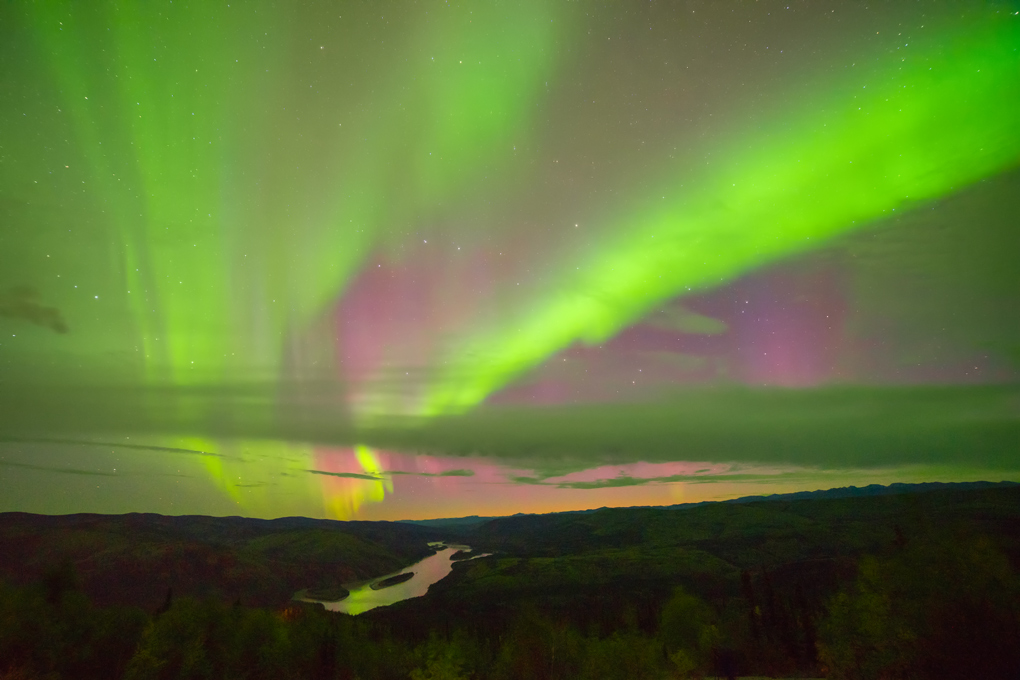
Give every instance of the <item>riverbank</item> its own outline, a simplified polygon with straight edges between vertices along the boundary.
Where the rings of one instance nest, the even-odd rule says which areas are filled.
[[[327,610],[357,615],[376,608],[390,605],[404,600],[424,596],[433,584],[444,578],[453,570],[453,555],[466,552],[471,554],[471,558],[483,556],[474,554],[470,547],[465,545],[454,545],[438,542],[431,542],[428,547],[439,550],[431,555],[401,570],[371,579],[343,584],[343,588],[349,594],[336,600],[311,596],[312,589],[295,594],[295,600],[320,604]]]

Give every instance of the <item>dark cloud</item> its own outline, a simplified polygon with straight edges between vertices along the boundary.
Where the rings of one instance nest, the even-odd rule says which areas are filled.
[[[381,474],[396,475],[410,475],[428,477],[470,477],[475,475],[474,471],[467,469],[457,469],[436,473],[419,472],[405,471],[389,471]]]
[[[792,473],[737,473],[706,475],[676,475],[646,478],[638,478],[622,475],[618,477],[588,482],[562,482],[554,484],[559,488],[580,489],[594,489],[629,486],[638,486],[647,484],[664,483],[706,484],[717,483],[752,483],[773,484],[777,482],[788,482],[820,479],[822,473],[800,472]]]
[[[467,477],[474,476],[474,471],[467,469],[457,469],[443,472],[438,474],[438,476],[445,477]]]
[[[907,464],[956,464],[1003,469],[1020,465],[1020,387],[1013,385],[984,386],[845,387],[812,389],[711,389],[693,390],[653,403],[529,408],[484,408],[466,416],[434,419],[414,428],[379,429],[362,433],[361,440],[386,448],[498,457],[509,463],[533,469],[543,478],[601,465],[643,461],[648,462],[689,461],[783,464],[829,468],[870,467]]]
[[[62,468],[4,461],[0,460],[0,466],[12,467],[65,474],[100,476],[113,477],[120,476],[115,473],[99,472],[99,471],[68,468]]]
[[[40,303],[38,291],[30,286],[15,286],[4,292],[0,292],[0,317],[19,319],[54,330],[55,332],[63,334],[68,332],[68,327],[57,308],[45,306]]]
[[[815,469],[775,472],[736,472],[717,474],[682,474],[652,477],[633,477],[622,473],[616,477],[587,481],[550,481],[540,477],[519,476],[511,477],[510,481],[518,484],[550,486],[563,489],[586,490],[674,483],[697,484],[727,483],[766,484],[804,482],[820,482],[834,473]],[[838,470],[837,474],[845,473],[845,470]]]
[[[388,475],[393,476],[402,475],[428,477],[469,477],[475,474],[472,470],[464,469],[458,469],[437,473],[418,472],[408,471],[384,471],[377,474],[384,476]],[[381,477],[368,474],[345,472],[332,472],[317,470],[307,470],[313,474],[324,475],[344,478],[361,479],[373,481],[384,481]]]
[[[171,447],[91,441],[54,438],[34,438],[0,437],[0,441],[7,442],[42,443],[76,446],[84,446],[106,448],[136,450],[204,456],[224,458],[237,458],[222,454],[190,449]]]
[[[520,484],[539,485],[545,485],[546,483],[541,479],[536,477],[522,476],[514,476],[509,478],[512,482]]]
[[[652,477],[633,477],[622,473],[616,477],[588,481],[548,481],[535,477],[520,476],[516,477],[511,477],[511,481],[522,484],[552,486],[562,489],[575,489],[579,490],[637,486],[659,483],[675,483],[679,482],[694,483],[705,483],[729,481],[751,481],[764,480],[775,481],[778,475],[748,474],[709,475],[686,474]]]
[[[640,325],[651,328],[659,329],[675,333],[698,335],[718,335],[726,332],[728,328],[726,323],[719,319],[694,312],[678,302],[671,305],[664,305],[661,310],[650,314],[643,319]]]
[[[557,488],[570,489],[595,489],[646,485],[652,483],[666,483],[686,481],[693,476],[687,475],[677,475],[648,478],[637,478],[623,475],[617,477],[592,481],[564,482],[556,483]]]
[[[93,432],[97,437],[120,434],[197,436],[221,439],[268,439],[343,446],[362,444],[384,449],[425,454],[490,457],[520,469],[532,469],[542,479],[603,465],[636,462],[692,461],[797,465],[832,469],[913,464],[952,464],[1014,470],[1020,463],[1020,385],[900,386],[852,386],[798,389],[721,387],[689,390],[649,403],[527,407],[483,407],[465,415],[431,418],[378,418],[371,428],[355,428],[342,414],[342,406],[328,400],[279,401],[280,392],[264,386],[166,389],[68,387],[0,384],[0,432],[8,438],[57,440],[65,432],[68,443]],[[208,452],[130,445],[143,449],[214,456]],[[90,445],[122,447],[117,445],[82,442]]]
[[[306,471],[312,474],[337,477],[343,478],[360,479],[372,481],[383,481],[381,478],[366,474],[343,472],[333,472],[310,469]]]

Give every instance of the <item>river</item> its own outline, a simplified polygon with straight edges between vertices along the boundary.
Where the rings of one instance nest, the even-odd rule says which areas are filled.
[[[342,612],[352,615],[357,615],[378,607],[390,605],[400,601],[425,595],[431,585],[439,581],[451,572],[453,563],[450,558],[460,550],[469,550],[469,546],[444,544],[443,548],[436,553],[404,569],[369,580],[344,585],[351,593],[343,600],[331,602],[301,598],[308,602],[320,602],[327,610]],[[378,590],[372,590],[372,585],[391,577],[409,572],[415,573],[412,578],[402,583]],[[468,558],[473,559],[486,556],[482,554]]]

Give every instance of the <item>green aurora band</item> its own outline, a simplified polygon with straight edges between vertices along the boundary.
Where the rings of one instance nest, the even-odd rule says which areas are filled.
[[[873,72],[850,72],[844,80],[787,98],[791,106],[714,150],[711,165],[685,169],[649,200],[628,210],[595,254],[562,267],[567,274],[551,286],[551,292],[502,324],[455,347],[447,357],[449,369],[427,390],[422,409],[423,414],[462,413],[525,371],[574,342],[599,344],[637,320],[656,303],[685,292],[714,287],[765,263],[823,245],[828,238],[866,226],[897,210],[907,210],[1016,165],[1020,157],[1020,107],[1005,103],[1020,101],[1020,23],[1012,15],[978,25],[943,27],[928,34],[906,53],[883,54]]]

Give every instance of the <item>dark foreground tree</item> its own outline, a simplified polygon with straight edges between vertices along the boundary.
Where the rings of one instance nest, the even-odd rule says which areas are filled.
[[[886,558],[862,557],[856,582],[833,599],[820,633],[819,656],[832,678],[854,680],[877,678],[1020,678],[1020,589],[1008,560],[987,539],[958,537],[912,540]]]

